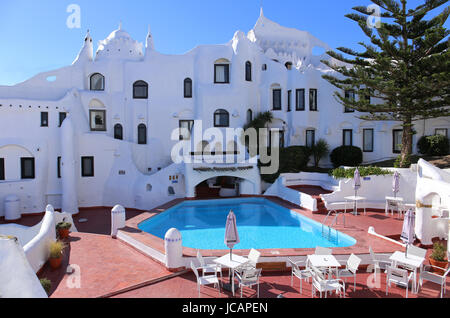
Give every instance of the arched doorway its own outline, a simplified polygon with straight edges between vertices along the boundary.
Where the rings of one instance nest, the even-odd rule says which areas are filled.
[[[238,177],[228,176],[218,176],[205,180],[198,184],[195,188],[196,198],[202,199],[211,198],[221,198],[240,197],[240,184],[244,179]]]

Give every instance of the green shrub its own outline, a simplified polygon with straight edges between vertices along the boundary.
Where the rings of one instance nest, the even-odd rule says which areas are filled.
[[[329,152],[329,146],[325,139],[319,139],[311,149],[312,154],[314,159],[314,167],[319,167],[320,160],[324,158]]]
[[[436,242],[433,247],[433,249],[432,253],[430,257],[435,260],[439,262],[442,262],[446,260],[446,251],[445,247],[442,243]]]
[[[279,168],[277,173],[270,175],[260,175],[265,182],[272,183],[278,178],[281,173],[297,173],[301,171],[306,167],[309,161],[311,155],[311,151],[309,148],[302,146],[292,146],[294,147],[282,148],[279,151]],[[261,162],[259,166],[263,166]],[[266,165],[267,167],[270,163]]]
[[[388,175],[392,175],[393,173],[392,171],[380,168],[381,167],[375,167],[370,166],[366,167],[358,167],[359,172],[361,177],[371,176]],[[354,178],[354,175],[356,168],[344,169],[346,168],[337,168],[328,173],[332,176],[337,179],[349,179]]]
[[[400,154],[396,159],[394,163],[394,167],[397,168],[409,168],[411,166],[412,162],[411,155],[407,155],[405,160],[402,166],[402,159]]]
[[[333,150],[330,155],[331,162],[333,163],[334,167],[347,166],[357,166],[361,164],[363,160],[363,153],[361,149],[357,147],[353,146],[342,146]]]
[[[420,138],[417,144],[418,150],[420,154],[428,155],[433,156],[443,156],[448,154],[450,146],[449,140],[446,136],[438,135],[432,136],[424,136]]]
[[[56,230],[63,229],[70,229],[72,225],[71,223],[67,222],[63,222],[65,221],[58,223],[56,226]]]
[[[418,151],[419,153],[424,155],[428,153],[430,148],[430,144],[428,140],[428,136],[422,136],[419,140],[417,144]]]
[[[40,278],[40,282],[44,290],[46,291],[47,295],[49,295],[51,290],[51,285],[52,285],[50,280],[46,278],[42,278],[41,280]]]

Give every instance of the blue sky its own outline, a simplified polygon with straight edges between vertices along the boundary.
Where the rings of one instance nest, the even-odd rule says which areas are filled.
[[[48,71],[71,64],[81,47],[87,29],[89,29],[96,48],[98,41],[107,37],[122,22],[125,29],[138,41],[145,42],[148,25],[151,26],[156,48],[159,52],[171,54],[182,54],[201,44],[218,44],[228,42],[237,30],[248,32],[254,25],[259,15],[261,0],[80,0],[0,0],[0,36],[2,44],[0,51],[0,85],[12,85],[25,80],[40,72]],[[358,48],[357,43],[366,39],[356,23],[344,17],[354,6],[371,4],[370,0],[262,0],[265,16],[285,26],[308,31],[334,48],[340,46]],[[78,4],[81,9],[81,28],[70,29],[65,25],[69,15],[66,11],[69,4]],[[422,0],[408,0],[413,6],[417,5]]]

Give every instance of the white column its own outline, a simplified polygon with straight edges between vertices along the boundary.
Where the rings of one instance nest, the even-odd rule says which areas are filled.
[[[164,239],[165,243],[165,264],[169,271],[175,271],[180,268],[184,267],[183,259],[182,242],[182,237],[180,232],[176,228],[172,228],[167,231]]]
[[[78,198],[76,168],[74,134],[74,128],[70,114],[64,121],[61,128],[61,149],[62,153],[61,160],[62,200],[62,211],[74,214],[79,213],[78,204]]]
[[[112,209],[111,214],[111,236],[114,238],[118,237],[117,236],[118,230],[125,227],[126,225],[126,213],[125,208],[119,205],[117,205]]]

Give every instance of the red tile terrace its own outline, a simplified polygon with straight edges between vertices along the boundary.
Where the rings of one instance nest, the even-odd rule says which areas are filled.
[[[164,265],[154,260],[121,241],[110,237],[111,225],[110,208],[83,209],[73,218],[79,233],[71,233],[70,238],[66,240],[68,246],[65,250],[63,263],[60,269],[53,271],[47,263],[38,274],[39,278],[46,277],[52,281],[51,298],[62,298],[129,297],[136,298],[197,298],[197,290],[195,277],[191,271],[183,270],[174,273],[167,270]],[[378,253],[390,253],[403,249],[401,246],[368,234],[368,227],[372,225],[379,234],[398,240],[400,235],[403,221],[391,216],[385,216],[384,211],[367,210],[367,216],[362,213],[356,216],[347,213],[346,218],[346,227],[339,225],[336,229],[357,239],[357,245],[346,248],[333,248],[333,255],[368,254],[369,245]],[[270,298],[282,295],[286,298],[311,298],[311,285],[303,281],[303,293],[299,294],[299,280],[295,278],[292,288],[290,271],[282,263],[264,264],[260,287],[260,298]],[[136,227],[139,223],[179,203],[184,200],[175,200],[149,212],[127,209],[127,227],[122,230],[125,234],[159,251],[164,253],[164,244],[163,240],[141,231]],[[373,288],[368,288],[368,282],[373,279],[372,273],[367,273],[366,267],[362,267],[357,276],[357,291],[353,292],[352,279],[349,279],[346,297],[357,298],[386,298],[385,274],[381,274],[380,285]],[[276,250],[260,250],[262,257],[301,256],[314,253],[314,249],[280,249]],[[323,221],[326,211],[316,214],[275,197],[265,197],[276,203],[319,222]],[[439,297],[439,286],[426,281],[418,294],[409,293],[409,297],[424,297],[435,298]],[[80,288],[73,288],[76,278],[65,273],[68,264],[80,266]],[[30,226],[37,224],[43,216],[24,216],[19,224]],[[202,287],[202,297],[209,298],[219,297],[218,290],[211,287]],[[405,291],[402,287],[391,286],[388,297],[405,297]],[[203,256],[223,256],[228,250],[220,251],[202,251]],[[256,297],[256,290],[248,288],[244,288],[244,297]],[[182,253],[188,257],[195,257],[196,250],[184,248]],[[323,190],[312,187],[301,191],[316,195]],[[234,297],[222,289],[221,297]],[[236,254],[247,255],[248,251],[240,250]],[[225,271],[223,281],[229,280]],[[80,219],[89,219],[81,223]],[[450,297],[450,292],[443,296]]]

